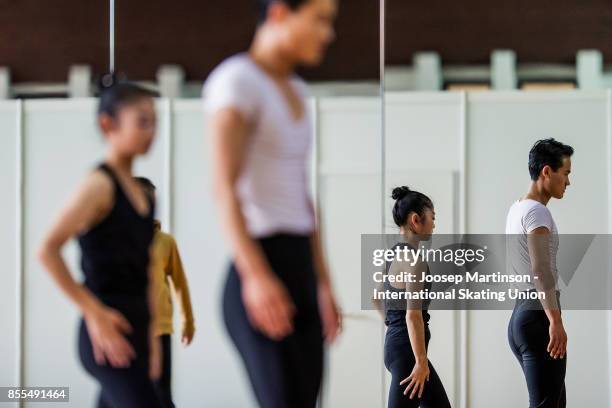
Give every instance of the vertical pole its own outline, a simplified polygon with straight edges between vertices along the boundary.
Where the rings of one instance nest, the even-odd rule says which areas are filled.
[[[385,60],[386,56],[385,49],[385,26],[386,0],[380,0],[379,25],[379,61],[380,89],[381,123],[381,176],[380,180],[381,184],[380,190],[381,194],[381,208],[381,233],[385,235],[386,229],[385,205],[386,187],[386,153],[385,98]],[[385,383],[386,373],[384,365],[380,364],[381,372],[381,408],[385,408]],[[380,329],[382,344],[384,344],[385,328],[381,323]],[[381,355],[381,362],[383,359],[384,355]]]
[[[607,151],[608,155],[607,159],[608,185],[608,234],[612,234],[612,150],[612,89],[608,89],[606,92],[607,96],[606,101],[607,135]],[[612,378],[612,310],[610,310],[610,304],[608,304],[607,318],[608,328],[608,379]],[[612,380],[608,380],[608,406],[612,405]],[[612,279],[608,278],[608,291],[612,296]],[[608,257],[608,268],[611,269],[612,261],[612,252]],[[610,273],[608,273],[608,277],[611,277]]]
[[[109,22],[109,73],[113,74],[115,70],[115,0],[109,0],[110,5]]]
[[[459,216],[459,233],[462,235],[467,233],[467,160],[468,126],[468,98],[466,92],[461,92],[460,115],[461,126],[460,131],[460,176],[459,203],[460,207]],[[459,408],[468,408],[468,359],[469,355],[468,340],[469,318],[468,310],[463,309],[459,311],[459,377]]]
[[[24,111],[23,102],[20,98],[17,102],[16,131],[16,172],[17,178],[15,186],[16,190],[16,267],[17,274],[16,281],[16,296],[17,300],[16,315],[16,360],[15,362],[17,371],[16,376],[16,386],[20,387],[24,386],[25,373],[24,372],[24,306],[25,302],[24,297],[24,222]],[[19,408],[23,407],[23,401],[20,399]]]

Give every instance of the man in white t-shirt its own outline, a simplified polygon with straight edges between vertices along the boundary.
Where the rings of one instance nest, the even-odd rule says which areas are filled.
[[[530,276],[531,282],[518,285],[519,290],[544,292],[545,298],[540,301],[517,300],[508,328],[508,337],[511,348],[522,368],[528,386],[530,407],[544,407],[557,408],[566,406],[565,384],[567,336],[562,322],[557,281],[558,274],[556,262],[559,241],[557,227],[547,205],[551,198],[562,199],[569,183],[573,148],[553,139],[536,141],[529,154],[529,168],[531,183],[528,193],[512,204],[507,215],[506,230],[508,245],[507,264],[511,273]]]

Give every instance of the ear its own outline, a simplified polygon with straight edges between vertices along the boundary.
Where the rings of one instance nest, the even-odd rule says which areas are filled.
[[[552,169],[549,165],[545,165],[542,169],[542,171],[541,173],[544,178],[545,179],[549,179],[551,175]]]
[[[410,216],[410,221],[413,226],[419,225],[421,221],[420,217],[421,218],[416,212],[412,212]]]
[[[114,119],[107,114],[103,113],[101,114],[100,114],[98,118],[98,122],[99,126],[102,131],[103,134],[107,134],[115,129],[115,123]]]
[[[273,22],[280,22],[284,20],[290,11],[288,6],[284,2],[280,1],[274,1],[269,5],[267,13],[267,20]]]

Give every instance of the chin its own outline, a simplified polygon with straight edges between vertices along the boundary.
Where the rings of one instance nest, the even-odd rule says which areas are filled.
[[[323,55],[315,53],[315,54],[303,56],[305,57],[302,60],[302,64],[309,67],[314,67],[320,65],[323,59]]]
[[[150,150],[151,145],[148,145],[141,149],[136,153],[139,155],[146,155]]]
[[[153,139],[145,145],[143,149],[144,150],[143,154],[148,153],[153,145],[154,139]]]

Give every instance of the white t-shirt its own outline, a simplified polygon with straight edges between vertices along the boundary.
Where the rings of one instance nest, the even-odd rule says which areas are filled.
[[[227,59],[214,69],[205,83],[202,91],[205,111],[210,115],[223,108],[232,107],[241,112],[251,126],[245,157],[237,184],[237,191],[249,232],[254,237],[262,237],[283,232],[309,235],[314,229],[314,215],[309,189],[307,166],[311,147],[312,131],[310,116],[305,101],[306,85],[298,76],[292,76],[290,82],[297,94],[301,96],[305,112],[300,120],[296,121],[286,99],[281,90],[271,77],[256,64],[247,53],[240,53]]]
[[[515,201],[510,208],[507,216],[506,227],[506,234],[510,235],[507,239],[507,264],[510,273],[514,273],[518,275],[530,275],[532,278],[532,282],[516,283],[516,287],[521,290],[525,290],[536,289],[533,280],[533,273],[528,248],[527,235],[537,228],[542,227],[546,227],[550,231],[549,242],[549,247],[551,271],[557,288],[558,273],[556,260],[559,243],[558,233],[556,225],[550,211],[546,206],[539,202],[531,199]]]

